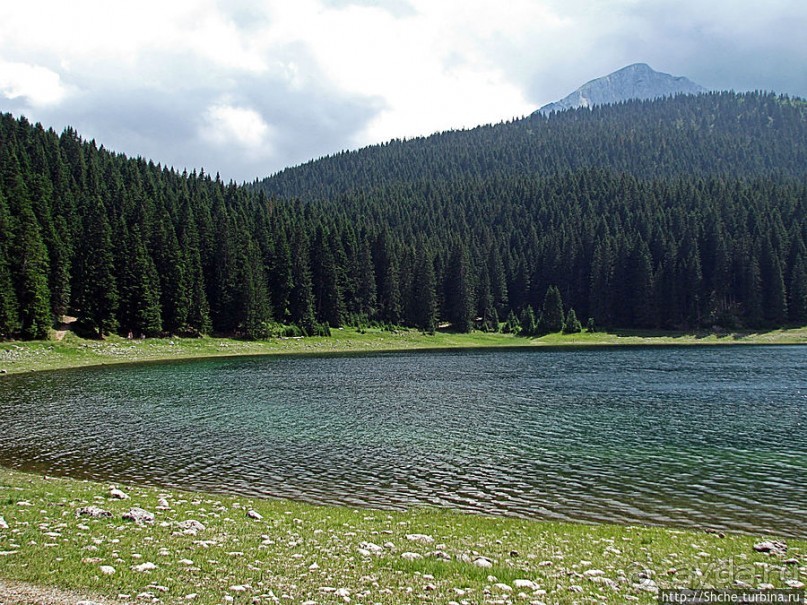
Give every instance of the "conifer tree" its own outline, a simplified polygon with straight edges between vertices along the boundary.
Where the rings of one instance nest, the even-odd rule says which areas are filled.
[[[474,295],[474,287],[471,274],[467,248],[463,243],[455,243],[446,270],[446,281],[444,289],[445,293],[446,318],[451,324],[454,330],[462,333],[471,331],[475,306]]]
[[[582,325],[578,319],[574,309],[570,308],[569,312],[567,315],[563,328],[563,332],[567,334],[580,333],[582,330]]]
[[[428,253],[422,247],[418,253],[413,284],[413,322],[416,327],[429,334],[434,334],[436,329],[438,311],[436,289],[436,279],[433,262]]]
[[[563,305],[560,293],[556,286],[550,285],[547,289],[543,302],[541,318],[542,329],[549,333],[559,332],[563,329],[564,321],[564,316]]]
[[[88,201],[81,244],[77,252],[83,260],[82,282],[78,300],[79,314],[78,319],[81,325],[94,331],[98,336],[102,337],[115,331],[118,326],[116,315],[119,302],[119,297],[115,275],[114,259],[112,253],[111,231],[103,204],[98,197]]]

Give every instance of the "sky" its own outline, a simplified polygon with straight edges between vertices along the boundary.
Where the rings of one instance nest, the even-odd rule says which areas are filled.
[[[396,138],[406,138],[518,118],[568,94],[584,83],[632,63],[645,62],[658,71],[685,76],[709,89],[768,90],[807,98],[807,2],[800,0],[424,0],[143,0],[134,3],[105,0],[8,0],[0,3],[0,109],[61,132],[67,126],[113,151],[147,158],[178,170],[204,170],[228,180],[251,181],[314,158]]]

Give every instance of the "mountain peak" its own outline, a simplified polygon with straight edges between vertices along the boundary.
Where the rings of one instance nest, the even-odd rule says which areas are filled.
[[[650,66],[644,63],[635,63],[622,68],[606,76],[591,80],[563,99],[543,106],[536,113],[547,115],[553,112],[567,109],[609,104],[635,99],[644,100],[684,94],[698,94],[706,92],[705,88],[682,76],[674,76],[653,70]]]

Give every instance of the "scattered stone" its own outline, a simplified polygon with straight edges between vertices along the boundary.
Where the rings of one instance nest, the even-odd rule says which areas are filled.
[[[308,569],[311,571],[315,571],[319,569],[321,567],[318,565],[319,564],[315,562],[310,565],[309,565]]]
[[[478,557],[473,561],[473,565],[482,568],[490,568],[494,565],[491,560],[485,557]]]
[[[443,560],[447,561],[451,561],[451,556],[447,553],[441,550],[437,550],[428,554],[429,557]]]
[[[112,575],[116,573],[116,571],[114,567],[107,565],[101,565],[100,568],[101,573],[105,575]]]
[[[77,601],[76,605],[102,605],[102,604],[92,601],[83,600],[78,602]]]
[[[799,559],[795,558],[789,558],[781,562],[784,564],[787,565],[798,565],[799,563]]]
[[[363,550],[370,554],[382,555],[384,551],[383,547],[371,542],[361,542],[359,546],[360,546],[360,551]],[[362,556],[367,556],[366,554]]]
[[[167,500],[163,497],[160,497],[158,500],[156,509],[161,510],[170,510],[170,505]]]
[[[194,533],[199,531],[203,531],[206,529],[205,525],[200,522],[196,520],[190,519],[177,523],[178,528],[183,531],[193,531]]]
[[[241,593],[242,592],[246,592],[247,588],[245,586],[241,585],[234,585],[229,587],[229,590],[233,592]]]
[[[138,572],[144,572],[153,570],[157,568],[155,564],[151,562],[146,562],[139,565],[132,566],[132,570]]]
[[[577,593],[581,593],[584,591],[583,590],[582,586],[576,585],[571,585],[568,587],[569,591]]]
[[[597,569],[589,569],[584,572],[583,575],[587,577],[597,577],[605,575],[605,572],[601,570]]]
[[[408,540],[422,543],[426,544],[430,544],[434,543],[434,539],[432,536],[424,534],[419,534],[407,534],[406,537]]]
[[[112,513],[99,507],[95,506],[87,506],[76,509],[76,517],[88,516],[92,518],[112,517]]]
[[[9,529],[9,526],[2,516],[0,516],[0,529]]]
[[[493,587],[503,592],[512,592],[513,588],[509,585],[504,583],[496,583]]]
[[[644,578],[638,583],[633,583],[633,588],[639,591],[649,592],[653,593],[657,593],[659,589],[657,585],[653,580],[648,578]]]
[[[141,508],[135,507],[122,515],[123,520],[130,520],[140,525],[153,523],[155,519],[154,514],[147,511]]]
[[[794,579],[790,579],[785,581],[785,584],[790,588],[799,590],[805,588],[805,584],[802,582],[798,580]]]
[[[123,500],[129,499],[128,495],[116,487],[117,486],[112,485],[109,489],[109,496],[114,499],[118,499]]]
[[[249,509],[246,514],[249,518],[256,520],[262,520],[263,516],[259,513],[256,511]]]
[[[517,579],[513,581],[513,585],[517,588],[522,589],[526,589],[534,591],[539,589],[539,585],[532,581],[527,579]]]
[[[773,555],[776,554],[784,554],[787,550],[787,546],[784,542],[774,541],[764,541],[754,545],[753,548],[756,552],[764,553]]]
[[[412,552],[405,552],[401,554],[401,558],[410,561],[418,560],[424,558],[420,554]]]

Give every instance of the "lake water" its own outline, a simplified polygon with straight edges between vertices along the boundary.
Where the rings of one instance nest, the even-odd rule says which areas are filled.
[[[254,357],[97,368],[7,376],[0,381],[0,464],[39,472],[121,482],[125,481],[239,494],[285,497],[320,503],[392,508],[425,505],[534,518],[700,526],[805,537],[807,533],[807,346],[421,352],[340,356]]]

